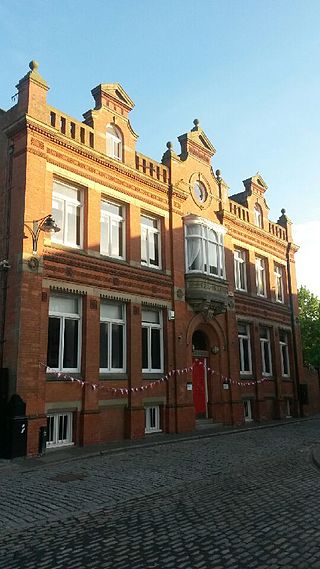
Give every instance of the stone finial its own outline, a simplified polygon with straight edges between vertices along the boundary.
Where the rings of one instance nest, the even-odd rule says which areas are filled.
[[[33,60],[29,62],[29,67],[32,73],[32,71],[38,71],[39,65],[39,63],[37,61]]]
[[[200,123],[199,119],[194,119],[193,123],[195,127],[198,127]]]
[[[173,148],[173,146],[172,142],[168,141],[166,145],[167,148],[170,152]]]
[[[284,215],[286,214],[286,211],[283,207],[281,210],[281,214]]]
[[[219,182],[222,178],[220,169],[217,169],[216,172],[216,176]]]

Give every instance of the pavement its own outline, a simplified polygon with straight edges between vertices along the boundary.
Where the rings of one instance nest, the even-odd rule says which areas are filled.
[[[262,425],[251,424],[238,428],[216,426],[210,431],[204,430],[186,435],[153,435],[145,439],[84,448],[68,448],[49,452],[43,457],[8,461],[0,470],[0,569],[320,569],[320,473],[316,463],[320,441],[320,415],[307,418],[278,421]]]
[[[238,427],[228,426],[213,423],[206,428],[202,428],[186,434],[171,434],[163,433],[151,434],[142,439],[137,439],[133,440],[127,439],[120,441],[90,445],[84,447],[78,446],[71,446],[58,449],[53,449],[47,450],[45,454],[41,456],[29,457],[23,457],[10,460],[0,459],[0,473],[10,470],[27,470],[39,467],[74,461],[112,454],[122,453],[129,450],[138,449],[151,448],[162,445],[169,445],[201,439],[237,434],[243,432],[281,427],[298,423],[320,419],[320,414],[316,414],[308,417],[290,418],[263,423],[250,422]],[[320,468],[320,448],[315,447],[312,451],[312,458],[315,465]]]

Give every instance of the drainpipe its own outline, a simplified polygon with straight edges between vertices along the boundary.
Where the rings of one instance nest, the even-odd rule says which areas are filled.
[[[10,234],[11,210],[11,202],[12,168],[14,145],[10,142],[8,147],[7,156],[7,166],[6,179],[4,191],[5,195],[4,196],[5,209],[4,218],[4,246],[3,250],[4,258],[1,262],[0,270],[2,274],[2,303],[0,337],[0,369],[3,369],[5,336],[6,311],[8,282],[8,270],[10,269],[9,260]]]
[[[290,310],[291,326],[292,330],[293,350],[294,359],[295,375],[295,382],[294,382],[296,394],[299,406],[299,414],[302,418],[304,416],[303,405],[301,401],[300,390],[300,377],[298,361],[298,349],[296,332],[294,307],[292,289],[292,284],[290,262],[290,253],[292,244],[290,241],[287,246],[286,257],[287,264],[288,284]]]

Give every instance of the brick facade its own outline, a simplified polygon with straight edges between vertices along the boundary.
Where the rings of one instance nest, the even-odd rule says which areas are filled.
[[[303,377],[297,311],[296,283],[291,224],[284,211],[276,224],[269,220],[265,193],[268,188],[259,174],[244,181],[244,191],[231,197],[219,171],[215,173],[210,163],[216,151],[197,121],[189,133],[179,137],[181,152],[178,156],[169,142],[160,163],[135,151],[137,137],[128,118],[134,103],[119,84],[101,84],[92,91],[96,107],[85,114],[82,123],[47,104],[47,85],[33,61],[26,76],[19,82],[17,102],[8,112],[0,111],[0,174],[1,242],[0,259],[8,259],[11,268],[2,272],[2,339],[1,366],[9,373],[9,394],[18,393],[27,404],[29,455],[38,453],[39,429],[52,420],[49,436],[52,447],[70,443],[82,445],[145,436],[145,431],[188,432],[194,429],[199,416],[221,423],[240,425],[246,420],[264,421],[299,414],[298,390]],[[35,252],[31,234],[52,210],[61,232],[49,234],[40,228]],[[235,253],[242,259],[235,270]],[[244,330],[239,356],[239,337]],[[54,364],[49,368],[48,354]]]

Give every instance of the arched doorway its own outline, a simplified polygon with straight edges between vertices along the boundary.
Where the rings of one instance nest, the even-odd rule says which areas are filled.
[[[193,372],[192,374],[193,388],[193,395],[196,419],[204,418],[208,418],[208,395],[207,372],[207,365],[209,352],[208,349],[208,339],[205,333],[201,330],[197,330],[193,333],[192,340]]]

